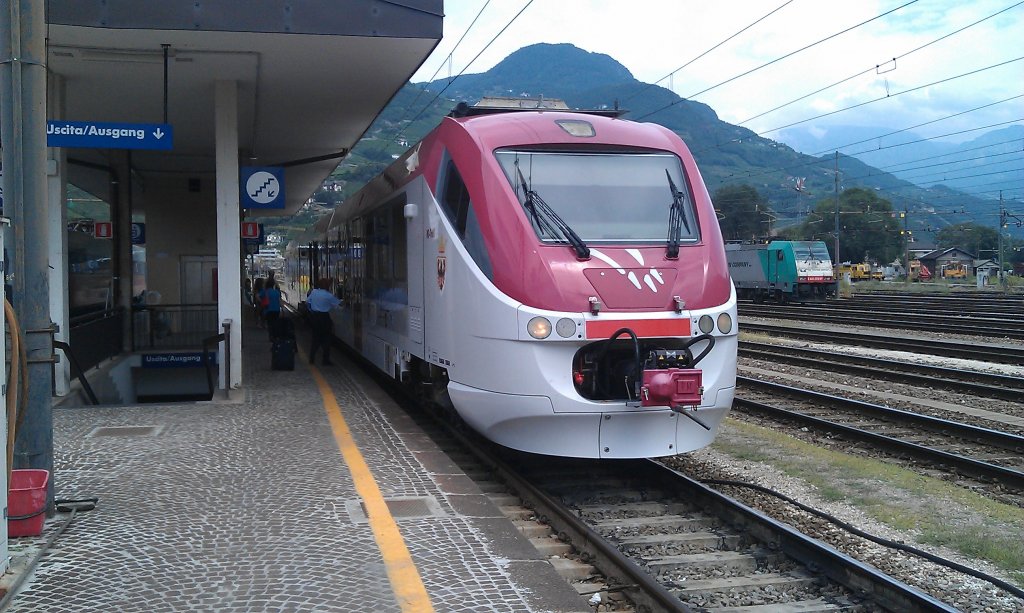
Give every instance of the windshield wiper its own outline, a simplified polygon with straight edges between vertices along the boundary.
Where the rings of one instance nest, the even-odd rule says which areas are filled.
[[[670,210],[669,225],[667,241],[667,258],[677,258],[681,241],[681,231],[684,226],[689,235],[691,231],[684,212],[684,194],[678,191],[671,176],[668,169],[665,170],[673,200]]]
[[[557,239],[560,235],[566,239],[575,252],[578,259],[589,259],[590,251],[585,243],[571,228],[537,193],[529,188],[516,160],[515,165],[519,180],[524,193],[524,205],[541,233]]]

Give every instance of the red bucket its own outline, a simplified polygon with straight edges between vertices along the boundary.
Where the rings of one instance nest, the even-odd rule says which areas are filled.
[[[42,532],[45,516],[49,471],[40,469],[14,469],[11,473],[8,495],[8,537],[33,536],[39,536]]]

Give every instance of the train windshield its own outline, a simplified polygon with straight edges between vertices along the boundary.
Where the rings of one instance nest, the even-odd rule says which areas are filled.
[[[538,194],[585,243],[665,243],[669,233],[674,200],[681,200],[680,242],[695,242],[700,238],[692,198],[679,159],[673,154],[546,152],[498,150],[495,155],[524,209],[529,205],[529,191]],[[526,214],[540,239],[551,242],[565,242],[561,236],[553,237],[528,209]]]
[[[822,242],[818,241],[814,242],[810,241],[793,241],[793,248],[797,259],[802,260],[809,260],[826,262],[830,262],[830,257],[826,245]]]

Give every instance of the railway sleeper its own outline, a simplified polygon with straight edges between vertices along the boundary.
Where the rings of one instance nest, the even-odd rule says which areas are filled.
[[[774,602],[758,605],[744,605],[733,607],[708,607],[708,610],[712,610],[716,613],[813,613],[859,612],[873,609],[865,609],[863,604],[855,603],[846,598],[824,599],[817,599],[794,602]]]
[[[602,520],[594,522],[590,525],[603,534],[615,536],[640,531],[648,532],[652,529],[669,529],[684,530],[692,532],[713,528],[721,524],[721,520],[707,516],[699,517],[675,515],[666,515],[657,517],[640,517]]]
[[[725,535],[702,531],[680,533],[630,536],[616,539],[620,549],[625,551],[651,547],[682,548],[694,550],[701,549],[737,549],[741,542],[741,536],[735,534]]]
[[[672,589],[683,600],[699,594],[713,594],[725,592],[730,592],[748,591],[765,588],[771,586],[776,590],[785,592],[795,588],[803,588],[821,584],[821,579],[803,570],[798,569],[781,573],[769,573],[707,579],[687,580],[681,589]]]
[[[592,565],[579,559],[574,552],[573,547],[559,538],[549,525],[540,522],[532,510],[522,505],[522,500],[518,497],[510,494],[501,485],[501,491],[487,492],[487,496],[512,523],[521,534],[527,538],[540,555],[544,556],[558,574],[582,596],[589,597],[596,593],[600,595],[600,603],[619,602],[615,610],[622,613],[627,613],[632,610],[622,602],[624,598],[618,591],[610,589],[600,572]],[[495,482],[485,481],[476,485],[488,485]]]
[[[786,560],[784,555],[766,550],[756,549],[750,552],[728,551],[718,551],[655,557],[643,559],[643,563],[653,574],[658,575],[680,570],[687,571],[706,571],[713,570],[725,576],[729,574],[735,575],[757,571]]]
[[[577,511],[578,515],[591,521],[599,521],[609,519],[641,517],[655,517],[670,514],[685,514],[693,511],[691,506],[681,503],[637,502],[621,503],[579,504],[573,506]]]

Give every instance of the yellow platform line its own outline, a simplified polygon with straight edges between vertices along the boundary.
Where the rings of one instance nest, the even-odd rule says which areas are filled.
[[[335,440],[352,475],[355,487],[365,506],[370,526],[383,559],[394,594],[403,612],[416,613],[425,613],[434,611],[428,594],[401,535],[397,525],[388,508],[377,484],[354,440],[332,390],[317,368],[310,364],[310,369],[319,389]],[[305,361],[305,356],[300,353],[300,357]]]

